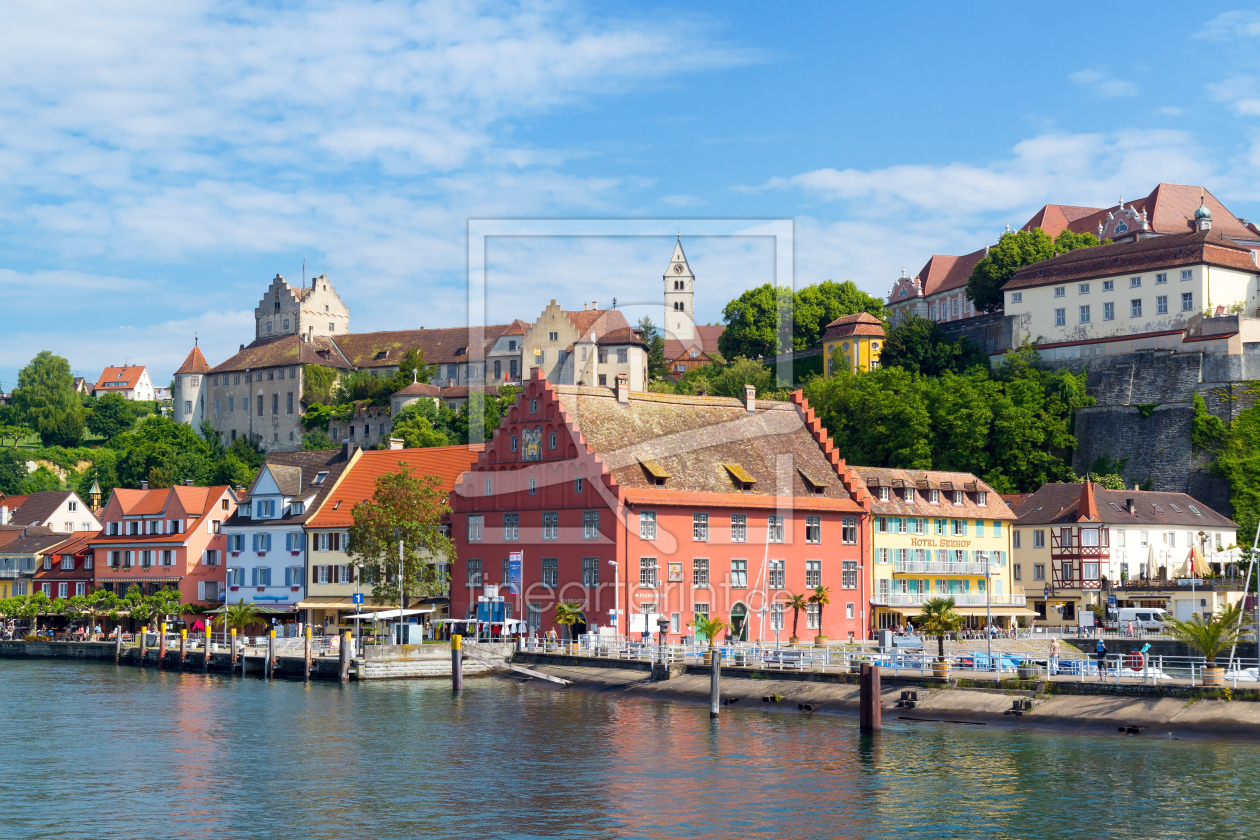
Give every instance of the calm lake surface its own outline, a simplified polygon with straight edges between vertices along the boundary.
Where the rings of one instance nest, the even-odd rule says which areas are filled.
[[[470,679],[459,698],[441,681],[309,685],[120,668],[111,664],[0,660],[0,705],[9,717],[0,734],[5,783],[0,786],[0,834],[4,837],[280,837],[292,838],[533,837],[1019,837],[1162,838],[1254,835],[1260,816],[1260,749],[1225,744],[1015,733],[978,727],[890,722],[878,738],[860,737],[855,720],[731,710],[712,726],[703,706],[672,706],[624,696],[552,690],[494,679]]]

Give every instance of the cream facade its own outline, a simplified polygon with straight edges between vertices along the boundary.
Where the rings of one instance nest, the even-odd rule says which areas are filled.
[[[288,284],[281,275],[276,274],[255,311],[256,327],[256,340],[291,335],[303,336],[309,340],[316,336],[342,336],[349,332],[349,311],[325,275],[313,278],[309,287],[295,288]]]
[[[1011,525],[1016,517],[997,493],[971,474],[856,467],[874,498],[872,506],[871,611],[873,629],[882,629],[912,622],[924,602],[935,597],[953,597],[958,611],[967,617],[969,626],[983,626],[988,615],[996,626],[1007,626],[1029,615],[1022,589],[1013,578],[1011,566]]]

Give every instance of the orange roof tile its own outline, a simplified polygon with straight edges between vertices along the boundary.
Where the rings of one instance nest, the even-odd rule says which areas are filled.
[[[180,368],[176,371],[176,375],[187,374],[202,374],[210,372],[211,368],[198,346],[195,345],[186,358]]]
[[[125,366],[121,367],[106,367],[97,381],[95,389],[126,390],[135,388],[138,383],[140,376],[145,370],[145,366]]]
[[[420,474],[438,476],[443,490],[452,491],[459,476],[476,464],[485,445],[472,446],[455,446],[396,450],[363,451],[342,477],[316,513],[307,523],[308,528],[345,527],[353,524],[352,512],[355,505],[371,498],[375,491],[377,479],[384,474],[397,471],[399,462],[403,462]]]

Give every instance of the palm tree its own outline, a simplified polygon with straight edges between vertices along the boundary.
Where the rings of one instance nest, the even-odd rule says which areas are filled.
[[[225,623],[228,627],[238,629],[243,636],[245,628],[252,624],[263,623],[262,613],[256,605],[242,601],[227,606],[224,616]]]
[[[785,605],[793,610],[793,630],[789,642],[794,645],[798,642],[797,631],[800,612],[806,610],[808,605],[808,601],[804,595],[797,594],[791,596]]]
[[[708,641],[710,649],[714,648],[716,638],[725,630],[730,629],[730,625],[718,616],[697,615],[689,625],[693,628],[697,634],[704,635]]]
[[[1225,648],[1234,644],[1241,635],[1240,618],[1243,606],[1239,603],[1220,611],[1205,621],[1196,612],[1188,622],[1167,616],[1163,618],[1165,632],[1174,638],[1198,650],[1205,658],[1207,667],[1215,667],[1216,656]]]
[[[938,597],[927,600],[922,606],[922,610],[915,620],[915,624],[924,634],[937,637],[938,643],[938,661],[945,662],[943,642],[946,634],[956,632],[961,628],[965,621],[964,617],[955,610],[955,600],[951,597]]]
[[[566,630],[566,641],[571,643],[572,626],[577,623],[583,620],[580,604],[576,602],[559,602],[556,607],[555,623],[564,626]]]
[[[822,633],[823,622],[822,617],[823,607],[830,603],[829,594],[829,588],[821,585],[814,588],[813,594],[809,596],[808,603],[818,604],[818,632],[815,638],[815,644],[825,641],[826,637]]]

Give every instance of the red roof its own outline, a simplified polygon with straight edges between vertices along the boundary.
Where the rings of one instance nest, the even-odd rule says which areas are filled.
[[[855,335],[884,336],[883,322],[878,318],[868,313],[863,312],[840,317],[828,324],[822,340],[830,340]]]
[[[356,504],[371,499],[375,491],[377,479],[384,474],[398,471],[400,462],[406,463],[413,472],[439,477],[443,490],[452,491],[459,476],[476,464],[485,445],[469,446],[456,446],[392,450],[363,451],[340,479],[313,517],[308,520],[307,527],[346,527],[353,524],[352,510]]]
[[[125,366],[121,367],[106,367],[98,379],[94,389],[107,390],[131,390],[137,386],[141,375],[145,370],[145,366]]]
[[[1098,208],[1068,205],[1046,204],[1020,229],[1027,231],[1039,227],[1053,239],[1075,222],[1103,211]]]
[[[176,371],[176,375],[185,374],[204,374],[209,372],[211,368],[198,346],[195,345],[186,358],[180,368]]]

